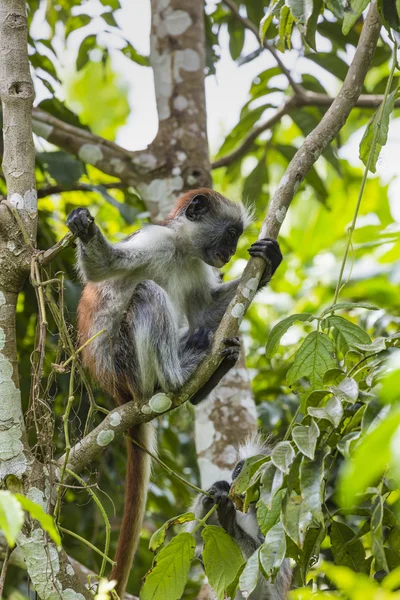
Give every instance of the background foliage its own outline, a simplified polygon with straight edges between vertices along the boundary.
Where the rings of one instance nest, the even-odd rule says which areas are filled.
[[[400,367],[398,345],[400,257],[399,227],[388,199],[388,187],[376,175],[368,178],[352,243],[338,312],[323,313],[332,303],[347,236],[361,184],[362,172],[341,158],[341,147],[372,118],[373,110],[356,108],[339,137],[310,172],[294,200],[279,238],[285,259],[269,288],[258,295],[243,324],[247,363],[251,371],[261,430],[271,438],[275,448],[270,458],[250,464],[235,485],[236,495],[246,493],[245,504],[258,496],[260,526],[281,554],[296,560],[295,586],[303,586],[312,579],[315,587],[292,592],[293,598],[336,597],[338,593],[351,598],[393,598],[399,582],[400,553],[399,508],[399,411]],[[113,141],[129,114],[127,90],[109,58],[116,46],[125,57],[148,69],[148,59],[119,35],[119,0],[102,0],[103,35],[93,34],[86,2],[78,0],[30,0],[28,8],[31,27],[30,56],[37,90],[48,90],[39,106],[66,122],[86,128]],[[358,40],[365,3],[330,1],[313,3],[251,0],[239,3],[243,12],[279,50],[291,48],[310,63],[310,73],[303,73],[299,81],[307,91],[327,93],[325,81],[333,82],[338,91]],[[76,206],[88,206],[109,239],[117,241],[149,220],[138,194],[80,160],[37,140],[37,175],[40,198],[39,248],[51,247],[65,232],[65,217]],[[252,201],[261,220],[270,196],[303,139],[319,121],[326,108],[313,106],[295,109],[248,146],[238,159],[213,173],[216,188],[227,196]],[[190,490],[155,464],[138,560],[129,582],[136,593],[154,555],[148,548],[150,536],[167,520],[186,510],[192,496]],[[246,135],[284,101],[288,89],[277,67],[268,67],[254,77],[238,122],[221,143],[216,160],[238,148]],[[158,422],[160,458],[176,472],[198,485],[198,474],[191,426],[192,408],[187,406]],[[125,450],[122,444],[107,449],[96,471],[84,473],[88,484],[96,484],[112,525],[112,556],[122,514]],[[221,36],[228,34],[230,55],[239,65],[253,60],[257,56],[244,54],[245,31],[241,23],[222,2],[206,9],[208,73],[212,77],[220,54]],[[85,489],[68,488],[62,509],[62,525],[103,549],[106,530]],[[28,398],[37,308],[34,291],[28,282],[18,304],[18,335],[22,398]],[[46,369],[57,425],[54,434],[54,454],[61,453],[65,444],[61,419],[68,394],[68,375],[51,376],[58,340],[55,324],[48,346]],[[67,321],[74,325],[80,286],[74,271],[74,251],[69,249],[52,265],[49,277],[65,272],[64,305]],[[387,33],[383,34],[365,84],[365,93],[383,93],[388,80],[392,44]],[[68,553],[98,573],[102,558],[75,539],[64,534],[62,542]],[[227,278],[238,274],[261,225],[257,220],[240,241],[237,257],[227,270]],[[88,400],[80,390],[69,429],[76,437],[84,427]],[[204,577],[200,564],[194,560],[182,598],[194,598]],[[27,595],[25,574],[10,567],[6,595],[18,589]],[[61,56],[71,38],[77,48],[75,72],[66,74]],[[45,19],[50,27],[44,37],[33,35],[35,22]],[[384,4],[380,9],[387,23],[396,28],[396,14]],[[265,573],[273,572],[278,565],[265,556],[260,563]],[[96,391],[97,403],[109,408],[112,402]],[[391,89],[397,90],[398,77],[396,73]],[[287,315],[303,315],[285,323]]]

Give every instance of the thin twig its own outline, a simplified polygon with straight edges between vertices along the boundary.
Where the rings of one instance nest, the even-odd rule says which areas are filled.
[[[38,189],[37,192],[38,198],[43,198],[51,195],[63,193],[80,191],[87,192],[91,192],[95,190],[96,184],[91,184],[81,183],[73,183],[69,185],[56,185],[43,187]],[[96,185],[103,187],[108,190],[111,189],[126,189],[129,185],[123,182],[113,182],[111,183],[101,183]]]
[[[116,563],[105,554],[98,548],[95,546],[90,542],[78,534],[72,531],[61,526],[59,526],[59,530],[77,539],[82,543],[90,548],[101,556],[113,567]]]
[[[188,487],[192,489],[198,493],[212,498],[212,495],[205,491],[188,481],[178,474],[176,473],[165,463],[156,455],[130,436],[126,434],[125,437],[131,441],[135,445],[141,449],[142,451],[146,453],[166,471],[170,476],[175,478]]]
[[[0,598],[3,598],[3,594],[5,581],[7,573],[10,558],[11,552],[11,550],[9,546],[7,546],[6,553],[4,559],[0,577]]]
[[[346,263],[352,240],[352,236],[355,228],[361,202],[366,184],[367,178],[371,167],[377,141],[380,131],[383,113],[392,83],[397,64],[397,59],[396,55],[397,51],[397,45],[395,41],[394,46],[393,55],[393,63],[387,83],[382,104],[379,110],[377,121],[368,157],[367,163],[365,167],[361,184],[355,209],[352,222],[348,232],[348,240],[346,246],[345,253],[342,262],[336,287],[332,304],[335,305],[337,302],[339,294],[341,290],[343,275]]]
[[[301,85],[295,82],[290,72],[283,63],[278,54],[278,51],[264,39],[263,46],[271,53],[282,72],[288,80],[295,94],[302,95],[303,89]],[[229,8],[234,15],[242,22],[243,26],[253,32],[260,44],[261,42],[257,26],[248,19],[244,17],[240,14],[239,7],[234,0],[222,0]]]
[[[47,265],[66,248],[72,245],[76,241],[76,236],[69,231],[60,241],[50,248],[44,251],[39,251],[37,254],[37,261],[42,267]]]

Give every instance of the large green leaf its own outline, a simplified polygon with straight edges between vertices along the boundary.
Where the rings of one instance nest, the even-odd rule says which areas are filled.
[[[400,425],[400,410],[398,407],[391,411],[371,432],[367,433],[352,454],[350,460],[347,460],[343,467],[339,481],[339,496],[341,503],[344,507],[350,508],[353,504],[357,502],[357,495],[360,494],[380,476],[386,468],[391,458],[391,443],[393,436]]]
[[[347,525],[338,521],[332,521],[330,528],[331,547],[335,564],[349,567],[355,571],[360,572],[365,572],[366,566],[366,557],[364,548],[362,542],[358,539],[354,539],[356,535],[353,529],[352,529]]]
[[[291,495],[286,495],[282,508],[282,524],[287,534],[299,548],[303,547],[307,529],[312,520],[312,515],[301,495],[297,495],[293,491]]]
[[[274,465],[280,469],[286,474],[288,473],[291,464],[295,456],[295,453],[292,446],[290,442],[286,441],[278,443],[273,449],[271,453],[271,460]]]
[[[330,397],[325,405],[320,407],[314,407],[310,406],[307,410],[309,415],[317,419],[325,419],[331,422],[334,427],[338,427],[340,423],[343,416],[343,408],[340,399],[335,396]]]
[[[304,499],[304,510],[309,510],[316,522],[323,522],[322,504],[323,500],[323,488],[324,466],[324,455],[321,450],[313,461],[305,456],[302,459],[300,467],[300,485],[302,498]]]
[[[305,34],[308,21],[313,13],[313,0],[286,0],[286,4],[290,8],[297,25],[300,31]]]
[[[140,593],[140,600],[181,600],[186,583],[192,559],[194,558],[196,542],[193,536],[187,532],[182,532],[172,539],[157,555],[154,560],[153,566],[144,578],[144,583]]]
[[[310,425],[305,426],[301,425],[294,427],[292,434],[292,438],[294,442],[300,451],[306,456],[312,460],[314,459],[316,445],[318,438],[320,432],[318,426],[312,418]]]
[[[259,563],[259,548],[249,558],[239,580],[239,588],[244,598],[249,598],[251,593],[256,588],[258,580],[260,574]]]
[[[350,5],[345,12],[343,22],[342,31],[345,36],[349,32],[352,27],[356,22],[371,0],[350,0]]]
[[[294,362],[287,373],[287,382],[289,386],[303,377],[307,377],[310,381],[313,387],[317,387],[322,383],[324,374],[327,370],[336,367],[336,362],[333,356],[334,347],[331,340],[327,335],[313,330],[305,339],[296,353]]]
[[[260,548],[259,556],[262,569],[265,577],[268,578],[274,575],[281,565],[285,557],[286,549],[286,542],[284,530],[281,523],[278,523],[270,529],[265,538],[264,542]]]
[[[252,479],[255,474],[262,465],[270,460],[269,457],[262,455],[257,455],[246,460],[241,471],[239,475],[235,480],[232,485],[232,493],[235,495],[240,495],[244,493],[249,486]]]
[[[0,490],[0,528],[4,534],[8,545],[12,547],[15,543],[18,536],[22,528],[24,520],[24,514],[20,504],[16,497],[11,492],[4,490]]]
[[[268,509],[272,509],[272,505],[275,495],[281,487],[283,482],[283,474],[281,470],[275,467],[272,463],[267,463],[264,468],[264,472],[261,479],[260,486],[260,496],[263,501],[268,508]]]
[[[277,522],[279,518],[280,514],[282,501],[285,494],[285,490],[283,489],[278,491],[275,495],[273,499],[271,508],[269,509],[262,498],[260,498],[257,504],[257,519],[261,532],[265,535]]]
[[[229,585],[235,578],[238,571],[241,567],[243,563],[243,558],[239,547],[234,541],[221,527],[210,525],[205,527],[202,532],[202,536],[204,541],[204,547],[202,555],[205,571],[211,586],[215,592],[218,600],[223,600],[226,590]]]
[[[339,348],[343,353],[346,353],[350,347],[356,344],[369,344],[371,340],[367,332],[354,323],[340,316],[335,315],[324,319],[323,324],[324,328],[334,328],[334,334],[336,335]]]
[[[365,165],[367,165],[372,147],[373,140],[376,134],[377,135],[372,157],[372,161],[370,167],[371,172],[376,173],[376,166],[382,147],[386,144],[388,136],[390,116],[393,110],[398,89],[397,88],[390,93],[384,106],[382,116],[380,118],[381,107],[378,108],[370,122],[368,124],[360,144],[360,158]]]
[[[268,336],[266,347],[266,354],[268,358],[271,358],[276,352],[279,346],[280,341],[282,337],[293,324],[298,321],[301,322],[307,322],[311,321],[316,318],[311,314],[307,313],[301,314],[294,314],[284,319],[275,325],[271,330]]]

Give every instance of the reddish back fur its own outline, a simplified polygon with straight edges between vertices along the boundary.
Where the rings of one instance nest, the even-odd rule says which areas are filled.
[[[115,558],[116,564],[108,578],[117,580],[116,591],[122,599],[129,577],[135,552],[139,543],[141,528],[145,510],[147,491],[150,475],[150,459],[148,455],[128,440],[127,445],[127,459],[124,510]],[[118,405],[132,399],[133,395],[124,381],[119,391],[112,373],[98,373],[96,367],[96,357],[89,344],[82,352],[83,363],[93,377],[107,393],[113,396]],[[89,283],[84,288],[78,308],[78,327],[81,345],[90,338],[92,325],[98,304],[98,292],[95,284]],[[129,435],[150,451],[152,426],[146,422],[129,430]]]

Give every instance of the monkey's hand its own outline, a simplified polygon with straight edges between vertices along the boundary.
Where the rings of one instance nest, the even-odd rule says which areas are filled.
[[[271,263],[271,271],[270,276],[267,267],[264,271],[259,284],[259,289],[265,286],[278,268],[282,260],[282,254],[277,240],[270,238],[266,238],[257,241],[247,250],[252,257],[259,257]]]
[[[212,498],[206,498],[212,502],[209,505],[211,509],[212,503],[217,505],[217,513],[219,522],[224,529],[232,536],[234,533],[234,526],[236,518],[236,510],[234,504],[229,496],[230,486],[227,481],[217,481],[208,491],[208,493],[212,494]]]
[[[85,243],[91,240],[95,234],[96,228],[94,223],[94,219],[86,208],[78,208],[73,210],[70,214],[67,219],[66,224],[70,231]]]

